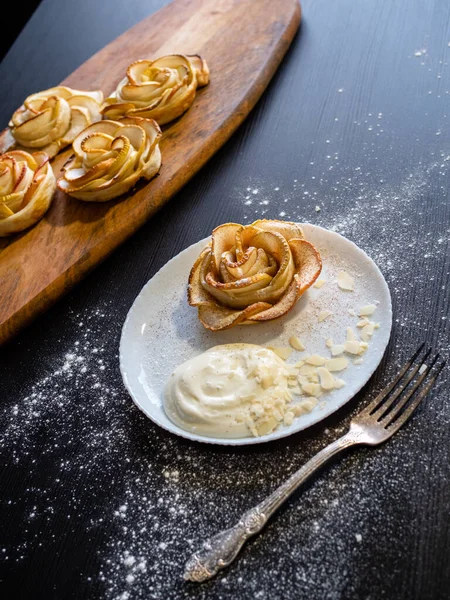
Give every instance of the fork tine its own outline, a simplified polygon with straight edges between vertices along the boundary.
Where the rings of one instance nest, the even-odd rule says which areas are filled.
[[[378,420],[382,420],[389,411],[391,407],[403,391],[404,391],[420,370],[422,366],[426,366],[425,373],[430,369],[425,363],[432,350],[430,348],[418,363],[414,367],[411,371],[407,372],[407,377],[401,381],[399,385],[385,403],[384,401],[377,410],[373,411],[372,415],[377,417]],[[432,363],[434,365],[439,355],[438,354]]]
[[[429,392],[433,386],[436,380],[443,369],[447,361],[443,361],[433,376],[427,384],[417,395],[414,399],[401,415],[395,420],[389,424],[387,429],[389,433],[393,434],[399,430],[402,425],[408,420],[418,406]]]
[[[382,418],[377,419],[381,425],[386,426],[392,423],[405,405],[429,374],[439,358],[439,353],[434,358],[431,363],[419,377],[412,387],[401,397],[398,403],[393,406],[391,410],[386,409],[382,414]],[[393,395],[397,398],[399,394],[403,391],[407,384],[401,387],[398,393],[397,392]],[[409,378],[408,383],[409,383],[416,373],[413,373],[413,375]],[[389,406],[392,405],[391,399],[389,399]],[[415,372],[421,367],[419,365],[418,369],[414,369]]]
[[[397,384],[416,359],[419,354],[422,350],[426,342],[423,342],[416,351],[410,359],[404,364],[396,378],[382,390],[376,397],[362,412],[365,414],[372,414],[381,404]]]

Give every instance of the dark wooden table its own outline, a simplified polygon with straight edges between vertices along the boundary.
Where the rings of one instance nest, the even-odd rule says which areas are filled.
[[[450,204],[448,190],[450,163],[450,4],[445,0],[305,0],[303,24],[276,76],[245,124],[181,193],[71,293],[14,339],[0,354],[0,502],[0,597],[7,599],[266,599],[313,600],[448,599],[450,592],[450,387],[447,374],[411,423],[382,448],[357,450],[327,469],[288,504],[228,571],[203,586],[182,582],[183,562],[205,537],[230,524],[340,432],[366,396],[371,396],[422,340],[449,355]],[[382,365],[362,393],[329,420],[282,442],[243,449],[226,449],[190,443],[160,430],[136,409],[124,389],[118,368],[118,347],[122,323],[140,288],[166,261],[225,221],[248,222],[263,215],[308,221],[334,229],[357,243],[378,263],[390,286],[395,310],[392,339]],[[165,3],[157,0],[91,1],[44,0],[0,66],[1,127],[28,94],[56,84],[105,44]]]

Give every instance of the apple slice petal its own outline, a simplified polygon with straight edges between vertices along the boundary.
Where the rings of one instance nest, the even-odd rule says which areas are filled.
[[[296,274],[295,275],[287,290],[278,302],[265,310],[255,315],[249,317],[249,321],[263,321],[275,319],[287,313],[296,303],[300,295],[300,283]]]
[[[6,206],[6,205],[2,200],[0,203],[0,219],[4,219],[14,214],[14,212]]]
[[[210,72],[206,62],[198,55],[188,55],[187,57],[194,68],[198,87],[206,86],[209,82],[210,76]]]
[[[228,329],[244,321],[248,320],[254,315],[269,308],[270,304],[261,302],[252,305],[243,310],[234,310],[215,304],[203,304],[199,306],[198,311],[199,320],[208,330],[216,331]]]
[[[252,226],[256,227],[268,232],[277,233],[281,234],[287,241],[289,241],[294,238],[304,238],[303,231],[299,225],[293,222],[288,222],[276,220],[270,220],[263,219],[253,222]]]
[[[209,244],[202,252],[194,264],[189,275],[188,290],[188,301],[191,306],[197,306],[204,303],[212,303],[213,301],[212,297],[206,291],[201,284],[202,274],[206,271],[211,260],[211,245]]]
[[[315,247],[309,242],[305,240],[291,240],[289,243],[295,264],[297,276],[299,280],[300,292],[302,294],[314,283],[320,274],[322,269],[322,261],[319,253]]]
[[[243,227],[241,225],[233,223],[227,223],[217,227],[212,231],[212,251],[213,265],[217,273],[219,272],[220,264],[223,253],[232,249],[235,243],[235,233]]]
[[[89,113],[83,109],[77,107],[73,107],[71,111],[71,119],[69,129],[65,133],[61,141],[66,144],[71,143],[79,133],[85,129],[89,124]]]

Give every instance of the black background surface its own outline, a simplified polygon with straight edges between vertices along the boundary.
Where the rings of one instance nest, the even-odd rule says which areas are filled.
[[[409,425],[382,448],[357,450],[327,469],[288,504],[227,572],[201,587],[181,581],[185,558],[208,536],[228,525],[341,432],[365,396],[372,396],[422,340],[449,355],[450,208],[449,204],[450,4],[444,0],[363,0],[305,0],[303,23],[283,63],[254,111],[234,136],[173,200],[75,289],[0,351],[0,503],[0,593],[3,598],[37,599],[95,598],[348,599],[448,599],[450,586],[450,440],[450,389],[447,374]],[[261,216],[280,216],[314,223],[336,230],[361,246],[379,265],[392,291],[395,320],[391,342],[380,368],[361,394],[325,422],[281,442],[248,449],[229,449],[189,443],[159,429],[135,408],[123,387],[117,360],[121,327],[132,302],[148,279],[175,255],[225,221],[249,222]],[[156,1],[100,2],[43,0],[0,66],[0,114],[2,127],[27,95],[54,85],[112,39],[165,3]]]

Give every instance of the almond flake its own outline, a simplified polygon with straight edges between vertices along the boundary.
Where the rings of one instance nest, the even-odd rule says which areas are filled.
[[[362,328],[361,333],[361,339],[366,342],[368,342],[374,333],[375,325],[375,324],[370,322]]]
[[[360,342],[356,340],[350,340],[352,341],[348,341],[344,344],[345,348],[345,352],[356,355],[360,355],[364,353],[367,349],[369,345],[365,342]]]
[[[331,352],[332,356],[338,356],[344,353],[345,349],[345,346],[343,345],[335,345],[331,347]]]
[[[264,413],[264,409],[262,405],[258,403],[254,403],[251,408],[251,412],[257,417],[261,417]]]
[[[307,358],[305,362],[310,365],[319,366],[321,366],[325,364],[325,358],[322,357],[316,354],[313,354]]]
[[[354,365],[359,365],[363,363],[365,361],[361,358],[357,358],[359,359],[355,359],[353,362]]]
[[[296,365],[286,364],[285,367],[288,373],[288,376],[291,377],[297,377],[298,365]],[[302,363],[303,365],[303,360]]]
[[[271,416],[264,422],[259,425],[257,429],[258,433],[258,435],[263,435],[267,434],[271,432],[278,426],[278,421],[274,418],[276,417]]]
[[[339,389],[345,386],[346,385],[344,380],[337,378],[335,378],[335,389]]]
[[[307,411],[308,409],[308,412],[311,412],[313,409],[318,403],[319,402],[317,398],[313,397],[310,397],[310,398],[302,400],[302,404]]]
[[[316,370],[314,366],[306,364],[301,367],[300,367],[299,371],[300,375],[309,376],[315,374]]]
[[[289,357],[292,352],[292,349],[287,347],[269,347],[270,351],[271,350],[278,356],[283,360],[285,360]]]
[[[308,384],[309,383],[310,383],[308,376],[304,375],[299,375],[298,379],[299,385],[303,387],[303,386]]]
[[[304,351],[305,349],[305,347],[299,338],[295,336],[293,336],[289,338],[289,343],[293,349],[300,351]]]
[[[292,410],[295,414],[297,416],[311,412],[318,403],[318,399],[314,397],[310,397],[300,401],[292,406]]]
[[[306,413],[307,411],[304,410],[303,406],[302,406],[298,404],[294,404],[292,408],[293,413],[298,417],[299,416]]]
[[[298,386],[294,388],[290,388],[290,392],[295,395],[302,395],[303,392],[299,386]]]
[[[361,308],[360,307],[359,313],[358,313],[360,317],[366,316],[370,316],[373,314],[377,307],[373,304],[368,304],[370,305],[366,305]]]
[[[346,342],[345,342],[344,346],[346,352],[352,354],[356,355],[360,354],[360,342],[356,340],[351,340]]]
[[[323,279],[319,279],[313,284],[313,288],[314,287],[318,289],[322,288],[325,284],[326,282],[327,281]]]
[[[328,348],[330,348],[334,346],[334,343],[332,338],[328,338],[325,343]]]
[[[284,424],[285,426],[289,426],[292,425],[293,421],[295,416],[293,412],[289,411],[285,413],[284,418]]]
[[[283,419],[283,417],[280,412],[276,409],[273,410],[273,415],[275,419],[279,422]]]
[[[338,274],[337,281],[339,288],[344,291],[353,291],[354,289],[354,278],[351,276],[345,271],[340,271]]]
[[[348,313],[352,316],[355,316],[353,317],[357,316],[356,311],[353,309],[348,309]]]
[[[349,326],[347,329],[347,335],[346,340],[349,341],[355,341],[356,339],[356,337],[353,331]]]
[[[307,394],[311,396],[317,397],[321,395],[322,393],[322,389],[320,384],[316,383],[309,383],[302,386],[302,390]]]
[[[369,324],[371,322],[365,317],[359,321],[355,327],[362,328]]]
[[[343,370],[347,367],[349,362],[348,359],[343,356],[335,358],[334,358],[327,360],[326,365],[326,367],[329,371],[334,372]]]
[[[271,375],[266,375],[261,378],[261,385],[264,390],[266,390],[273,386],[274,382],[273,376]]]
[[[331,311],[327,310],[323,310],[319,312],[318,320],[319,322],[323,322],[326,319],[333,315],[333,314]]]
[[[331,390],[335,388],[335,380],[332,374],[324,367],[318,367],[317,371],[320,378],[320,386],[325,390]]]

